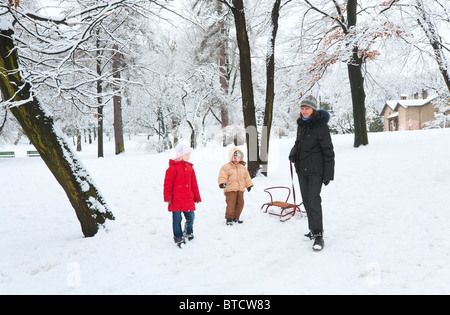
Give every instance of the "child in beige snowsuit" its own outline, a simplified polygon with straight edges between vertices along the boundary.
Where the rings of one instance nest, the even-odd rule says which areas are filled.
[[[235,222],[239,223],[243,223],[243,221],[239,220],[241,214],[244,207],[244,192],[246,188],[249,192],[253,186],[253,183],[246,167],[246,164],[243,160],[244,155],[242,151],[237,148],[232,148],[229,153],[230,161],[221,168],[218,179],[219,187],[224,190],[227,205],[225,217],[227,225],[231,225]]]

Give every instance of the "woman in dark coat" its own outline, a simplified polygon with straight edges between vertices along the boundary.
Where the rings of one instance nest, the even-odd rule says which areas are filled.
[[[324,247],[323,232],[323,221],[321,199],[320,195],[323,184],[327,186],[334,177],[335,156],[328,124],[331,115],[327,111],[317,109],[317,102],[314,97],[309,96],[301,101],[301,113],[300,117],[297,121],[298,126],[296,142],[290,153],[289,158],[292,163],[294,163],[299,180],[303,202],[307,213],[310,232],[304,235],[314,241],[313,250],[320,250]]]

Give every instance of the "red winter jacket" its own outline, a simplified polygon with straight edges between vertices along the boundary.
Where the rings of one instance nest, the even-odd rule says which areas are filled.
[[[182,161],[170,160],[169,163],[169,168],[167,169],[164,184],[164,201],[169,203],[168,211],[195,211],[195,203],[201,202],[201,200],[196,177],[195,172],[191,163]]]

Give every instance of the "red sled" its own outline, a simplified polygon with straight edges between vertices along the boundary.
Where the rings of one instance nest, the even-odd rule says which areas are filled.
[[[261,210],[264,210],[264,213],[266,213],[280,217],[280,222],[285,222],[294,216],[297,212],[302,216],[307,213],[299,207],[304,203],[296,204],[296,199],[294,183],[293,178],[293,168],[291,163],[291,170],[292,190],[288,187],[281,186],[271,187],[264,190],[265,192],[269,194],[270,198],[270,202],[266,203],[262,205]],[[288,193],[285,201],[274,201],[273,194],[272,196],[271,190],[275,190],[275,189],[279,190],[283,189],[287,190]],[[269,211],[270,207],[275,207],[280,209],[281,211],[277,212]],[[294,203],[288,203],[292,191],[293,195]]]
[[[306,212],[299,207],[304,203],[295,204],[295,196],[294,198],[294,204],[288,202],[289,198],[291,194],[291,189],[287,187],[278,186],[276,187],[271,187],[264,190],[266,192],[270,195],[271,201],[262,205],[261,210],[264,210],[264,213],[266,213],[280,217],[280,222],[285,222],[294,216],[298,212],[302,217]],[[288,195],[285,201],[274,201],[272,194],[270,191],[275,189],[285,189],[288,191]],[[282,210],[278,212],[269,211],[270,207],[276,207]],[[295,195],[295,191],[294,194]]]

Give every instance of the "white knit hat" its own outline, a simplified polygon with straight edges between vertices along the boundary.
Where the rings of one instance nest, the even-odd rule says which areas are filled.
[[[183,143],[179,143],[175,148],[176,159],[177,158],[179,158],[184,155],[192,152],[192,147],[191,149],[189,145]]]

